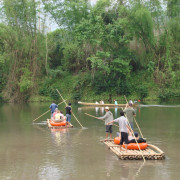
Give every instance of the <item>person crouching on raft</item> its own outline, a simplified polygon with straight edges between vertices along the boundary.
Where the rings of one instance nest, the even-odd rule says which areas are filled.
[[[56,108],[53,114],[53,117],[50,118],[54,120],[55,118],[56,113],[57,115],[58,108]]]
[[[112,140],[112,123],[108,123],[113,120],[113,115],[111,111],[109,111],[109,107],[105,107],[106,114],[104,116],[99,118],[100,119],[105,120],[106,130],[106,141],[108,137],[108,133],[110,133],[110,137]]]
[[[64,121],[65,119],[64,115],[59,111],[61,110],[57,110],[57,113],[55,114],[54,121],[56,123]]]
[[[132,129],[128,126],[128,122],[127,118],[124,117],[124,112],[122,111],[120,111],[120,115],[122,116],[108,123],[109,124],[114,123],[112,122],[117,122],[119,123],[119,127],[121,128],[119,128],[121,135],[120,146],[120,150],[121,152],[123,143],[124,141],[126,151],[127,151],[128,141],[128,128],[130,132],[131,130]]]

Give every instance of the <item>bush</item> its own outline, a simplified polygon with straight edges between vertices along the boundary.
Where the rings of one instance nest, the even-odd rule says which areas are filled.
[[[82,95],[81,91],[74,91],[72,95],[72,98],[77,101],[79,101],[81,99],[81,95]]]
[[[176,91],[171,89],[164,89],[160,90],[158,94],[158,99],[159,97],[160,101],[163,101],[173,99],[177,99],[175,98],[180,97],[180,91]]]
[[[119,86],[116,87],[116,90],[117,94],[129,96],[128,95],[132,94],[131,93],[131,85],[127,82],[129,81],[124,81],[126,80],[122,81],[121,81]]]
[[[58,100],[59,99],[59,95],[56,89],[57,88],[53,88],[51,89],[50,90],[50,97],[54,100]]]
[[[98,71],[95,75],[94,81],[92,82],[92,86],[93,86],[95,91],[97,94],[101,94],[101,93],[106,91],[108,88],[108,83],[105,79],[105,77],[103,73],[99,72]]]
[[[23,68],[22,71],[23,71],[23,75],[21,76],[20,81],[18,84],[20,88],[20,92],[22,93],[26,92],[31,88],[33,87],[32,74],[27,68]]]
[[[62,67],[58,66],[60,67],[58,67],[55,69],[49,69],[48,72],[49,77],[51,77],[53,79],[58,78],[62,78],[65,74],[65,73],[62,69]]]
[[[3,102],[4,101],[2,95],[0,93],[0,102]]]
[[[77,77],[73,84],[72,94],[72,98],[75,100],[80,100],[82,96],[82,92],[84,87],[89,85],[91,81],[91,77],[89,73],[80,73]]]
[[[48,78],[47,77],[43,83],[38,86],[42,87],[39,89],[39,95],[46,96],[48,96],[50,92],[50,90],[49,90],[53,83],[53,80]]]
[[[148,88],[146,86],[142,85],[138,87],[137,88],[136,90],[138,95],[141,100],[142,100],[148,96]]]

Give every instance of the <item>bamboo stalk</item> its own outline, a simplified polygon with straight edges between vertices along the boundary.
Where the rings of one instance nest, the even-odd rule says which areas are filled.
[[[164,152],[162,150],[155,146],[151,144],[148,144],[148,147],[150,147],[154,149],[159,152],[159,153],[164,154]]]
[[[81,127],[84,128],[76,117],[72,111],[72,114]],[[59,89],[56,89],[61,98],[64,100],[64,99],[58,90]],[[65,100],[64,102],[66,105],[67,106],[68,105]]]
[[[94,118],[104,121],[104,120],[101,119],[95,116],[91,115],[87,113],[83,113]],[[114,124],[112,125],[119,127],[118,125]]]
[[[35,119],[34,118],[33,122],[40,118],[41,117],[49,112],[51,110],[49,110],[47,111]],[[62,102],[57,105],[59,105],[66,101],[67,100],[63,100]]]

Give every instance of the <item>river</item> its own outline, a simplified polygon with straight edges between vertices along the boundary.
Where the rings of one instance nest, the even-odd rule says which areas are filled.
[[[180,176],[180,160],[179,151],[180,147],[179,140],[180,133],[179,129],[180,121],[180,106],[175,104],[153,105],[143,105],[136,108],[137,115],[136,119],[140,127],[144,137],[147,139],[148,143],[155,145],[165,152],[166,160],[147,160],[144,164],[142,160],[119,160],[117,156],[106,147],[101,141],[105,136],[105,127],[103,122],[83,114],[88,113],[97,116],[101,116],[105,113],[103,108],[91,108],[80,106],[73,104],[73,112],[85,128],[82,129],[73,117],[71,121],[75,128],[70,129],[52,130],[47,128],[46,120],[50,115],[49,113],[33,123],[32,120],[47,111],[49,107],[49,103],[31,103],[27,104],[0,104],[0,166],[0,180],[4,180],[8,179],[13,180],[97,180],[129,180],[133,179],[144,180],[178,180]],[[120,109],[110,108],[114,115],[114,117],[118,117]],[[113,138],[118,131],[118,127],[113,127]],[[64,110],[64,106],[62,105],[58,108]],[[135,125],[135,131],[138,131]]]

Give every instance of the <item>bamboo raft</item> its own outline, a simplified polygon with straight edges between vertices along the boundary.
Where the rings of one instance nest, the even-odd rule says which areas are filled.
[[[157,147],[153,145],[149,144],[148,143],[148,148],[144,150],[138,151],[140,150],[127,150],[127,152],[123,151],[120,151],[120,149],[119,145],[116,144],[115,145],[113,140],[102,140],[103,143],[107,145],[109,149],[119,157],[119,159],[126,160],[139,160],[143,159],[142,154],[146,160],[160,160],[165,159],[165,155],[163,151]]]
[[[88,106],[101,107],[109,106],[107,107],[124,107],[127,105],[125,104],[116,104],[118,105],[114,104],[98,104],[94,103],[80,102],[80,101],[77,103],[83,105]],[[137,104],[133,104],[133,107],[139,105]]]
[[[49,128],[54,129],[60,129],[69,128],[73,128],[73,126],[70,122],[68,125],[64,126],[52,126],[50,123],[50,119],[47,119],[47,124]]]

